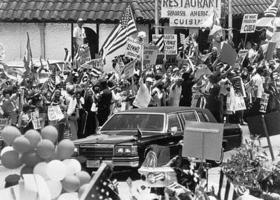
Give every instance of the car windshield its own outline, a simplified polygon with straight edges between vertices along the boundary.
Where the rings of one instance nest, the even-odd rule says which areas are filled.
[[[140,130],[145,131],[161,131],[163,130],[164,122],[164,115],[160,114],[146,114],[132,113],[126,114],[128,113],[124,114],[116,114],[106,123],[104,125],[101,130],[101,131],[105,131],[126,130],[137,130],[138,126]]]

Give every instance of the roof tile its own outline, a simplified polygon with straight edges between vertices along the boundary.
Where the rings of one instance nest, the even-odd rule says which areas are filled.
[[[71,22],[76,21],[78,17],[82,17],[87,22],[105,21],[108,22],[115,22],[120,19],[121,16],[124,9],[130,4],[137,20],[152,21],[154,20],[154,0],[1,0],[0,7],[0,21],[21,21],[30,22],[35,20],[44,22],[51,21],[66,21]],[[232,6],[234,15],[238,15],[248,13],[255,13],[262,14],[267,7],[271,4],[273,0],[233,0]],[[226,0],[222,0],[226,5],[228,1]]]

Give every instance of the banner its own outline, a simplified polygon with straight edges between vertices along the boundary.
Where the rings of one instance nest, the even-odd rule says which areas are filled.
[[[254,33],[256,28],[257,18],[258,20],[258,14],[245,14],[243,17],[243,19],[241,28],[240,33]]]
[[[158,53],[158,47],[154,45],[145,45],[144,48],[144,60],[143,58],[144,65],[148,65],[147,64],[151,65],[155,65],[156,63],[156,61]]]
[[[177,55],[177,35],[175,34],[164,34],[165,50],[166,55]]]
[[[199,25],[205,21],[215,12],[217,13],[217,17],[220,18],[221,14],[221,0],[167,0],[162,0],[161,3],[161,18],[169,18],[170,24],[170,26],[189,27],[199,27]]]
[[[139,44],[135,42],[130,39],[129,40],[128,38],[127,43],[125,51],[125,56],[135,59],[138,59],[139,60],[141,55],[141,51],[142,47],[141,44]]]

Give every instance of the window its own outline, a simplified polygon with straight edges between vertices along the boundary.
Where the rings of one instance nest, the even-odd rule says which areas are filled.
[[[171,130],[172,127],[177,127],[177,131],[182,131],[179,120],[176,114],[172,114],[174,115],[169,115],[168,118],[168,131]]]
[[[206,115],[206,114],[201,113],[203,112],[198,112],[198,116],[199,116],[201,122],[209,122],[209,120]]]
[[[101,130],[101,131],[105,131],[126,130],[137,130],[137,127],[138,128],[143,131],[161,131],[163,130],[164,122],[164,115],[160,114],[148,114],[134,113],[130,113],[128,114],[115,114],[110,120],[105,123]]]
[[[197,121],[197,119],[195,113],[196,112],[186,112],[182,113],[182,114],[185,121]]]

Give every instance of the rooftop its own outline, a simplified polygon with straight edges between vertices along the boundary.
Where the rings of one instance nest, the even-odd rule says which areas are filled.
[[[79,18],[83,18],[88,23],[116,23],[120,18],[124,9],[130,4],[134,13],[136,21],[144,23],[154,22],[154,0],[0,0],[0,21],[5,22],[75,22]],[[271,4],[273,0],[233,0],[232,6],[233,10],[233,15],[240,15],[248,13],[255,13],[262,14],[267,7]],[[222,6],[226,7],[228,0],[221,0],[225,2]],[[222,13],[226,15],[227,11]],[[222,10],[226,11],[226,8]]]

